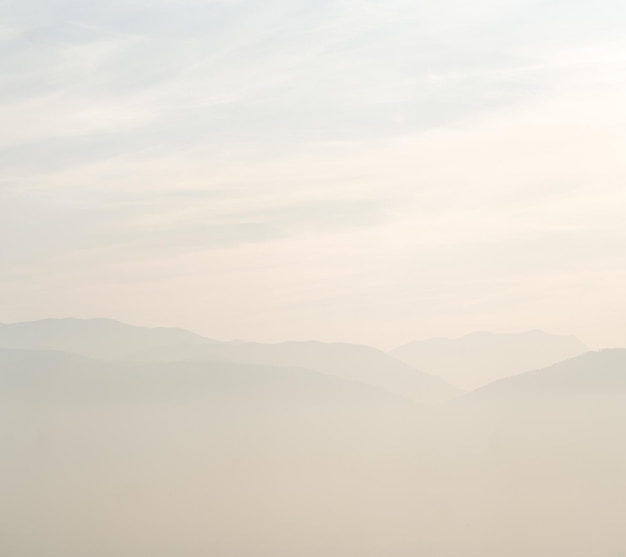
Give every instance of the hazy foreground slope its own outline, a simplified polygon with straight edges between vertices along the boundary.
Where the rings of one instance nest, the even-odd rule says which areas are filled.
[[[591,352],[548,368],[501,380],[451,403],[445,418],[451,428],[445,442],[453,453],[481,478],[479,484],[482,494],[477,507],[477,515],[484,527],[493,531],[492,544],[494,553],[515,545],[515,554],[568,555],[622,555],[626,549],[626,537],[623,531],[622,518],[626,512],[626,356],[626,350],[606,350],[599,352]]]
[[[215,555],[227,556],[318,555],[339,551],[344,554],[381,555],[401,530],[405,544],[412,518],[400,496],[412,498],[412,463],[421,461],[412,442],[420,428],[421,413],[414,404],[373,388],[302,370],[199,363],[160,364],[100,362],[61,353],[0,351],[0,494],[0,550],[3,555],[38,557],[57,555],[68,557]]]
[[[593,400],[597,397],[605,397],[609,399],[626,395],[626,349],[607,349],[600,351],[591,351],[574,358],[558,363],[546,368],[530,371],[511,377],[497,381],[464,396],[459,402],[477,404],[481,402],[504,401],[508,403],[535,402],[540,399],[577,400]]]
[[[607,451],[614,456],[626,457],[626,348],[587,353],[544,369],[532,371],[495,382],[452,402],[445,410],[445,416],[466,432],[472,430],[500,454],[509,448],[515,452],[528,444],[529,454],[540,458],[561,449],[582,453],[575,460],[579,463],[581,456],[597,458],[598,463],[611,463],[606,454],[592,455],[595,449]]]
[[[62,353],[0,350],[0,554],[9,556],[120,557],[165,557],[217,555],[229,557],[327,557],[407,557],[417,555],[441,557],[589,557],[613,557],[626,551],[622,517],[626,514],[626,350],[593,352],[556,366],[506,379],[450,403],[427,409],[375,388],[295,368],[274,368],[217,362],[181,362],[167,363],[98,361]]]
[[[185,408],[197,406],[204,411],[220,410],[245,413],[260,410],[264,412],[287,411],[290,418],[301,412],[317,412],[320,416],[339,412],[333,418],[346,417],[350,420],[357,415],[374,410],[378,413],[371,421],[392,416],[403,420],[421,414],[419,406],[405,399],[371,386],[297,368],[258,366],[221,362],[195,362],[157,363],[98,360],[56,351],[33,351],[0,349],[0,400],[5,408],[26,404],[31,409],[67,409],[103,407],[138,406],[146,410],[154,404]]]
[[[173,361],[189,359],[208,359],[276,366],[298,367],[310,369],[322,373],[369,384],[424,403],[435,403],[450,400],[463,392],[453,387],[440,378],[422,372],[372,347],[360,345],[339,343],[305,342],[288,342],[277,344],[265,344],[242,342],[232,342],[198,346],[171,346],[160,349],[138,353],[136,357],[143,359],[161,361]]]
[[[161,346],[182,343],[192,345],[211,343],[209,340],[184,329],[135,327],[109,319],[47,319],[39,321],[8,324],[0,324],[0,348],[60,350],[98,358],[122,358],[132,351],[154,349]]]
[[[441,376],[452,384],[470,390],[504,377],[543,367],[580,355],[589,349],[575,337],[553,335],[539,331],[530,331],[522,334],[499,334],[484,332],[473,333],[457,339],[437,338],[410,343],[394,350],[390,353],[399,359],[427,372]]]

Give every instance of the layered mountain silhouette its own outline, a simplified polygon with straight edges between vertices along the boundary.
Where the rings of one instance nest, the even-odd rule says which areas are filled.
[[[313,423],[321,424],[323,417],[332,415],[335,422],[334,432],[342,422],[353,422],[360,430],[367,421],[373,425],[392,416],[403,419],[395,425],[409,422],[424,410],[413,402],[372,386],[298,368],[276,367],[219,362],[192,361],[169,363],[131,362],[94,359],[57,351],[0,349],[0,400],[5,407],[65,412],[69,410],[136,408],[143,412],[173,408],[193,408],[209,414],[218,410],[239,417],[255,414],[255,421],[262,415],[283,415],[287,419],[278,421],[276,425],[292,427],[295,418],[306,415],[315,416]],[[19,424],[4,422],[7,427],[13,428]]]
[[[579,355],[589,350],[577,337],[554,335],[539,331],[530,331],[522,334],[501,334],[485,332],[476,332],[457,339],[437,338],[409,343],[392,351],[391,355],[409,364],[425,371],[442,377],[452,384],[467,390],[471,390],[504,377],[547,366]]]
[[[435,403],[452,399],[462,392],[438,377],[424,373],[374,348],[359,345],[312,342],[296,342],[277,344],[266,344],[239,342],[219,343],[180,329],[132,327],[112,320],[85,320],[63,319],[0,326],[0,347],[10,348],[59,350],[97,358],[171,362],[189,360],[224,361],[239,363],[307,369],[333,376],[372,385],[421,402]]]
[[[288,342],[277,344],[265,344],[242,342],[187,346],[183,345],[165,347],[136,354],[136,358],[158,361],[174,361],[204,359],[277,366],[306,368],[321,373],[370,384],[421,402],[434,403],[449,400],[461,394],[460,390],[449,385],[439,377],[427,374],[376,349],[368,346],[340,343],[304,342]]]
[[[355,411],[375,409],[384,413],[384,409],[403,412],[423,411],[422,407],[406,399],[369,385],[299,368],[275,367],[224,362],[206,362],[194,361],[162,363],[98,360],[56,351],[33,351],[0,349],[0,398],[7,404],[23,401],[60,407],[89,406],[95,405],[190,404],[198,403],[205,407],[230,407],[237,401],[245,401],[245,407],[249,409],[257,405],[268,409],[287,408],[300,411],[308,407],[313,411],[322,413],[336,408],[345,415]]]
[[[396,360],[367,347],[313,343],[259,345],[252,343],[213,343],[204,339],[169,343],[170,337],[152,347],[115,340],[127,359],[97,358],[57,350],[0,348],[0,550],[6,555],[128,557],[220,554],[231,557],[344,555],[348,557],[429,556],[492,557],[620,555],[626,548],[622,525],[626,502],[626,350],[592,351],[556,364],[504,378],[448,402],[428,407],[373,385],[384,363]],[[345,361],[374,375],[351,380],[341,366]],[[90,350],[106,345],[93,337]]]

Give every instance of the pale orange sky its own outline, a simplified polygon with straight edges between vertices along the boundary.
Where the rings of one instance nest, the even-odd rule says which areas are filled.
[[[0,322],[56,317],[110,317],[136,324],[181,326],[218,339],[354,341],[389,348],[413,339],[486,330],[513,332],[536,328],[578,336],[595,348],[626,345],[626,218],[626,40],[626,7],[614,1],[534,2],[523,0],[462,2],[342,1],[137,2],[73,3],[71,11],[61,0],[27,0],[0,6],[0,116],[4,124],[0,133]]]

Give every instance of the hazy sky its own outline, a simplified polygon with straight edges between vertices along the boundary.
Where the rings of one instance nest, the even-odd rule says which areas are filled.
[[[593,346],[626,345],[626,5],[622,0],[428,0],[3,0],[0,13],[0,322],[56,316],[111,317],[138,324],[183,326],[215,338],[348,340],[391,347],[421,337],[462,334],[474,330],[517,331],[533,328],[578,335]]]

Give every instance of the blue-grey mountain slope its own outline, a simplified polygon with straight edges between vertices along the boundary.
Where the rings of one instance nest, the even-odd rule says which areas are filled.
[[[75,319],[51,319],[34,322],[0,325],[0,348],[57,350],[102,359],[160,361],[207,360],[292,368],[302,368],[378,387],[420,402],[434,403],[450,400],[463,392],[438,377],[424,373],[372,347],[350,344],[311,342],[268,344],[240,342],[216,342],[182,329],[134,327],[108,319],[79,320]]]
[[[414,442],[423,426],[423,410],[414,403],[372,387],[305,370],[207,362],[158,363],[99,361],[60,352],[0,350],[0,546],[3,555],[102,557],[113,554],[122,557],[192,555],[318,555],[341,550],[361,555],[380,555],[374,544],[393,535],[413,496],[414,462],[424,462]]]
[[[47,319],[38,321],[7,324],[0,324],[0,348],[58,350],[98,358],[123,358],[132,351],[156,349],[160,346],[181,343],[192,345],[208,344],[212,341],[185,330],[170,328],[149,328],[132,326],[109,319]]]
[[[300,342],[288,342],[277,344],[266,344],[243,342],[232,342],[190,346],[188,345],[167,346],[157,350],[146,351],[136,354],[136,358],[156,361],[215,360],[276,366],[307,368],[322,373],[372,385],[414,400],[425,403],[437,403],[449,400],[461,394],[461,390],[451,386],[439,377],[427,374],[376,349],[368,346],[342,343]]]

